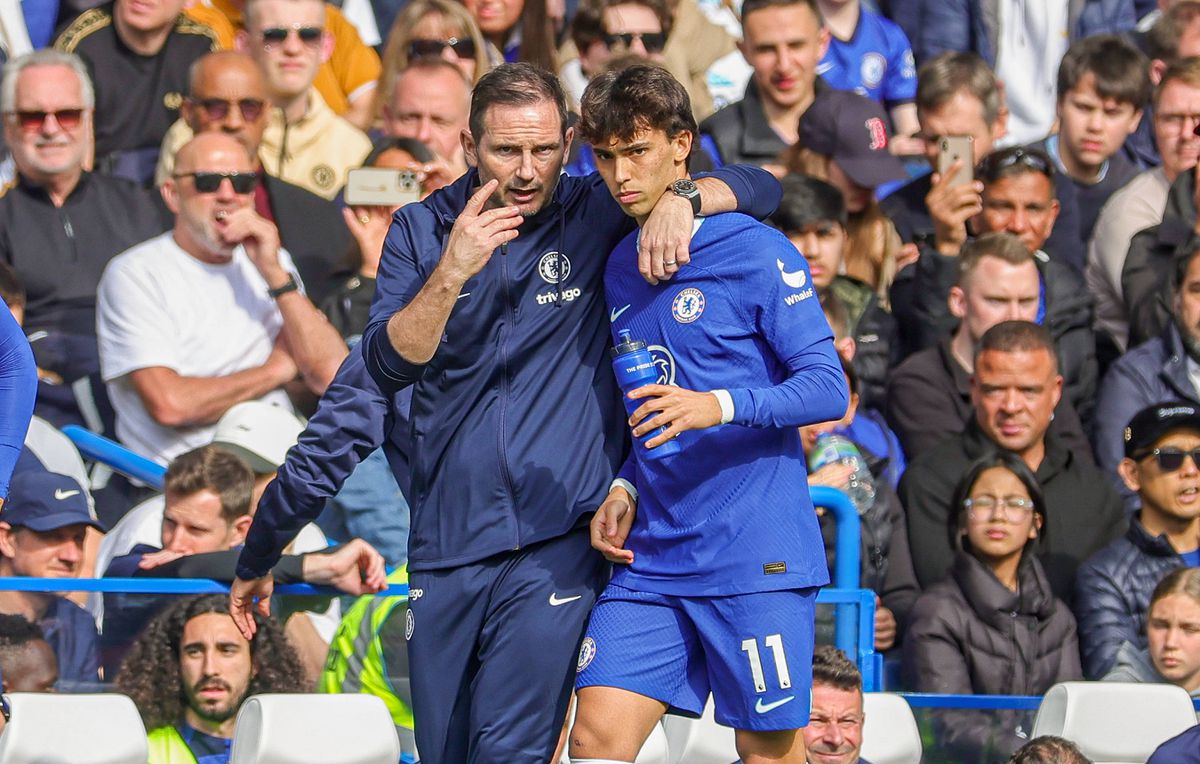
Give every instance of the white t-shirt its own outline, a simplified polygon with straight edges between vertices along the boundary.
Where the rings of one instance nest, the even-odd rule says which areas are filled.
[[[153,420],[126,374],[148,367],[166,367],[186,377],[221,377],[264,364],[282,327],[282,317],[262,278],[239,245],[228,264],[207,264],[181,250],[169,231],[121,253],[108,264],[98,286],[97,329],[101,369],[116,415],[116,429],[119,440],[132,450],[165,464],[178,455],[212,441],[215,425],[175,428],[163,427]],[[276,389],[260,399],[293,411],[285,391]],[[289,254],[280,250],[280,265],[300,281]]]
[[[996,76],[1007,84],[1005,94],[1010,115],[1005,145],[1030,143],[1042,139],[1048,134],[1056,116],[1057,73],[1061,60],[1069,45],[1069,13],[1067,0],[1000,0],[999,5],[999,30],[996,57]]]

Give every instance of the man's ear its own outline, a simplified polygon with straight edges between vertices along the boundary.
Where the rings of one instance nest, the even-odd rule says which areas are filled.
[[[15,557],[15,530],[11,525],[6,522],[0,522],[0,555],[10,559]]]
[[[469,129],[462,129],[460,136],[460,143],[466,163],[470,167],[478,167],[477,156],[477,148],[472,135]]]
[[[329,31],[324,31],[322,35],[321,54],[321,63],[327,63],[331,58],[334,50],[335,42],[333,35]]]
[[[239,52],[249,54],[249,33],[244,29],[235,32],[234,48]]]
[[[965,317],[966,311],[966,299],[965,292],[961,286],[955,285],[950,290],[947,299],[947,303],[951,314],[956,318],[961,320]]]
[[[252,521],[252,516],[248,514],[240,516],[233,522],[232,527],[234,534],[234,540],[231,546],[238,546],[244,543],[247,534]]]
[[[190,97],[186,96],[182,99],[180,107],[180,114],[185,124],[192,128],[193,132],[196,132],[194,120],[196,106]]]
[[[691,152],[694,139],[693,133],[688,130],[683,130],[677,135],[673,141],[673,160],[678,164],[686,165],[687,160]]]
[[[1118,464],[1117,471],[1127,488],[1136,493],[1140,491],[1141,485],[1140,476],[1137,464],[1133,459],[1125,458]]]
[[[1155,86],[1161,84],[1162,78],[1169,65],[1161,59],[1156,58],[1151,61],[1149,72],[1150,79]]]
[[[839,340],[835,340],[835,349],[841,358],[847,362],[851,362],[856,354],[856,342],[853,337],[847,336]]]
[[[567,128],[564,134],[564,142],[563,157],[569,157],[572,144],[576,134],[574,125]]]
[[[173,178],[167,178],[160,188],[160,194],[165,204],[173,215],[178,215],[181,207],[177,181]]]

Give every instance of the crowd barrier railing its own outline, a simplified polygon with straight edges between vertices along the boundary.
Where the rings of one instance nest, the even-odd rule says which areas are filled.
[[[157,490],[162,490],[165,467],[130,450],[117,442],[77,425],[67,425],[62,428],[62,432],[67,436],[86,459],[100,462],[129,477],[140,481]]]

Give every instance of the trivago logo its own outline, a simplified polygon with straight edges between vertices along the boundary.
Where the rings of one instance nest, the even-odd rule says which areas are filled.
[[[537,304],[542,305],[555,304],[559,298],[558,292],[550,292],[536,295]],[[572,302],[580,297],[582,293],[580,288],[567,289],[562,291],[562,303]]]

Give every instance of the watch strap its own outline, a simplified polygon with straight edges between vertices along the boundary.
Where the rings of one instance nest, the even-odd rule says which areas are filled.
[[[280,287],[268,290],[268,294],[271,298],[276,299],[283,295],[294,291],[298,291],[299,287],[294,275],[289,274],[288,281]]]

